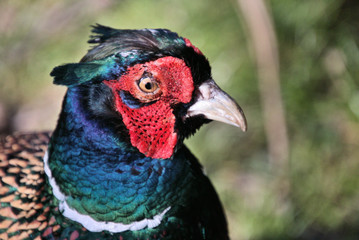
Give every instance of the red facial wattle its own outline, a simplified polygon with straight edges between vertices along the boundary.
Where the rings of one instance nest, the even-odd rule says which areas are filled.
[[[122,115],[123,121],[129,132],[131,144],[148,157],[165,159],[171,157],[177,142],[177,134],[174,128],[176,120],[171,106],[180,103],[187,103],[191,101],[192,95],[194,88],[193,81],[190,69],[183,60],[173,57],[164,57],[153,61],[132,66],[128,68],[126,73],[116,80],[103,81],[111,88],[115,97],[116,110]],[[154,79],[158,85],[158,89],[152,93],[142,92],[138,84],[141,78],[147,75]],[[149,104],[138,108],[132,108],[124,103],[119,93],[121,91],[125,91],[140,102]]]

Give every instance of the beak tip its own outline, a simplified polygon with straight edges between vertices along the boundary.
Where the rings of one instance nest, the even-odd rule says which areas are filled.
[[[241,129],[243,132],[247,132],[247,125],[243,126],[242,125]]]
[[[248,131],[246,130],[248,129],[246,120],[244,118],[244,120],[240,122],[237,124],[235,125],[238,127],[244,132]]]

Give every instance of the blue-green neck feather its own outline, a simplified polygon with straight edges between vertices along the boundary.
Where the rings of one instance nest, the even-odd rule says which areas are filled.
[[[168,207],[180,197],[180,192],[185,192],[190,181],[185,179],[190,173],[190,169],[183,156],[177,156],[173,159],[162,160],[148,158],[140,153],[111,129],[103,127],[94,119],[85,112],[78,97],[82,94],[80,88],[70,88],[67,94],[58,126],[52,138],[50,148],[50,166],[53,175],[60,188],[61,192],[68,196],[68,204],[79,212],[90,216],[98,221],[104,221],[121,222],[126,224],[146,218],[151,218]]]

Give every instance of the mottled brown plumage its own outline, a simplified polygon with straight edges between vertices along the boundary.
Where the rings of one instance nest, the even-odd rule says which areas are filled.
[[[0,184],[0,239],[40,239],[39,232],[55,224],[55,221],[49,220],[50,202],[50,195],[44,191],[45,181],[43,165],[43,157],[49,141],[49,133],[40,133],[38,134],[17,134],[10,136],[0,138],[0,175],[1,179]]]

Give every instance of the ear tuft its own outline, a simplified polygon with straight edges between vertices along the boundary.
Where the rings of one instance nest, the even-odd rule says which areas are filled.
[[[90,62],[78,63],[74,63],[62,65],[54,68],[50,74],[54,79],[53,83],[59,85],[64,85],[70,87],[78,85],[89,82],[100,82],[104,80],[108,80],[117,78],[120,74],[121,70],[113,57],[102,60],[99,60]]]

